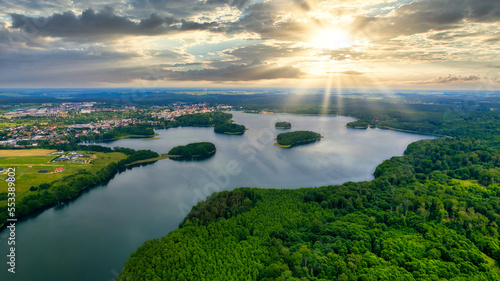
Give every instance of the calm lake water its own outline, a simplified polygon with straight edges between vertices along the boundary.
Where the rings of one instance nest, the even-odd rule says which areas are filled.
[[[308,116],[249,114],[233,112],[235,123],[244,124],[249,130],[242,136],[214,134],[213,128],[177,128],[157,131],[160,139],[145,141],[138,139],[125,139],[103,145],[112,147],[116,146],[153,150],[159,153],[166,153],[174,146],[203,141],[214,142],[218,152],[207,160],[195,162],[183,162],[166,159],[147,166],[133,168],[116,176],[108,183],[91,189],[75,200],[47,210],[40,214],[18,223],[16,229],[16,274],[7,273],[7,232],[5,228],[0,234],[0,280],[45,281],[110,281],[116,277],[131,254],[145,241],[163,236],[175,229],[194,204],[203,200],[214,191],[229,190],[239,187],[288,188],[313,187],[355,181],[370,181],[377,165],[385,159],[402,154],[409,143],[432,137],[378,129],[359,130],[346,128],[345,124],[355,119],[347,117],[316,117]],[[288,121],[292,123],[292,130],[311,130],[319,133],[325,137],[319,142],[283,150],[273,145],[277,133],[289,131],[274,128],[275,121]]]

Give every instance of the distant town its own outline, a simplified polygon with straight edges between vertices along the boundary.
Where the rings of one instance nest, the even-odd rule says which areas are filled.
[[[185,103],[175,103],[165,106],[151,106],[147,108],[137,108],[133,106],[110,106],[102,102],[68,102],[56,105],[44,104],[37,107],[23,107],[12,109],[0,116],[3,120],[4,124],[0,131],[0,146],[8,147],[21,148],[28,146],[37,146],[42,142],[52,144],[63,144],[83,136],[98,135],[118,127],[124,127],[133,124],[150,124],[154,126],[166,121],[174,121],[180,116],[224,110],[230,110],[233,106],[225,105],[210,105],[206,103],[189,104]]]

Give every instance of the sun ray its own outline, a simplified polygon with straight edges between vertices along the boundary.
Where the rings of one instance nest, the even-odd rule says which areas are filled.
[[[320,28],[312,32],[312,34],[309,38],[307,44],[315,48],[333,50],[350,47],[353,43],[352,39],[348,32],[347,32],[342,29],[333,27],[331,28]]]

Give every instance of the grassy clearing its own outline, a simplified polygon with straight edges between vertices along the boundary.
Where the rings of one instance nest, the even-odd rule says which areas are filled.
[[[21,149],[17,150],[0,150],[0,157],[9,157],[28,156],[46,156],[53,152],[57,151],[56,150],[42,149]]]
[[[85,159],[90,159],[90,164],[74,163],[65,162],[55,163],[50,161],[58,156],[30,156],[4,157],[0,158],[0,168],[16,168],[16,199],[20,200],[27,195],[44,191],[30,191],[31,186],[37,187],[43,183],[54,183],[69,175],[75,174],[82,170],[86,170],[94,174],[102,169],[111,162],[117,162],[126,158],[126,155],[118,152],[106,153],[99,152],[95,153],[89,153],[85,151],[79,151],[85,156],[89,156]],[[2,188],[0,192],[7,192],[6,185],[1,184]],[[56,168],[63,168],[64,172],[54,173]],[[0,206],[5,206],[8,201],[0,201]],[[0,174],[0,179],[3,180],[7,175]],[[47,170],[47,173],[39,173],[40,170]],[[63,184],[62,180],[55,185]]]
[[[126,166],[135,165],[133,164],[147,163],[156,161],[168,158],[175,157],[179,157],[179,155],[175,155],[161,154],[159,157],[151,158],[143,160],[136,161],[126,165]]]
[[[1,122],[0,125],[0,129],[8,128],[12,127],[16,127],[20,125],[16,123],[6,122]],[[1,113],[0,111],[0,115],[3,115],[2,111]]]

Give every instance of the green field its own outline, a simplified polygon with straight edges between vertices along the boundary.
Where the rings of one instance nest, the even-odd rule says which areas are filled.
[[[0,168],[4,166],[20,165],[24,166],[28,165],[45,164],[49,164],[51,160],[52,160],[58,157],[56,156],[20,156],[16,157],[15,156],[11,157],[0,157]]]
[[[41,191],[30,191],[31,186],[37,187],[41,184],[46,183],[53,183],[69,175],[75,174],[82,170],[86,170],[92,173],[96,173],[110,163],[119,161],[126,158],[125,154],[116,152],[108,153],[96,152],[98,153],[79,152],[85,156],[91,156],[85,159],[91,159],[89,164],[67,163],[69,162],[55,163],[50,161],[58,157],[56,156],[29,156],[7,157],[0,157],[0,168],[16,168],[16,198],[19,200],[32,193],[37,193]],[[64,172],[54,173],[55,168],[63,168]],[[0,193],[7,192],[7,186],[2,184],[2,189]],[[7,201],[1,200],[0,207],[6,205]],[[47,170],[47,173],[39,173],[39,170]],[[0,174],[2,181],[6,175]]]
[[[0,129],[2,129],[12,127],[16,127],[22,125],[20,124],[8,122],[1,122],[0,125]],[[0,115],[3,115],[1,112]]]

